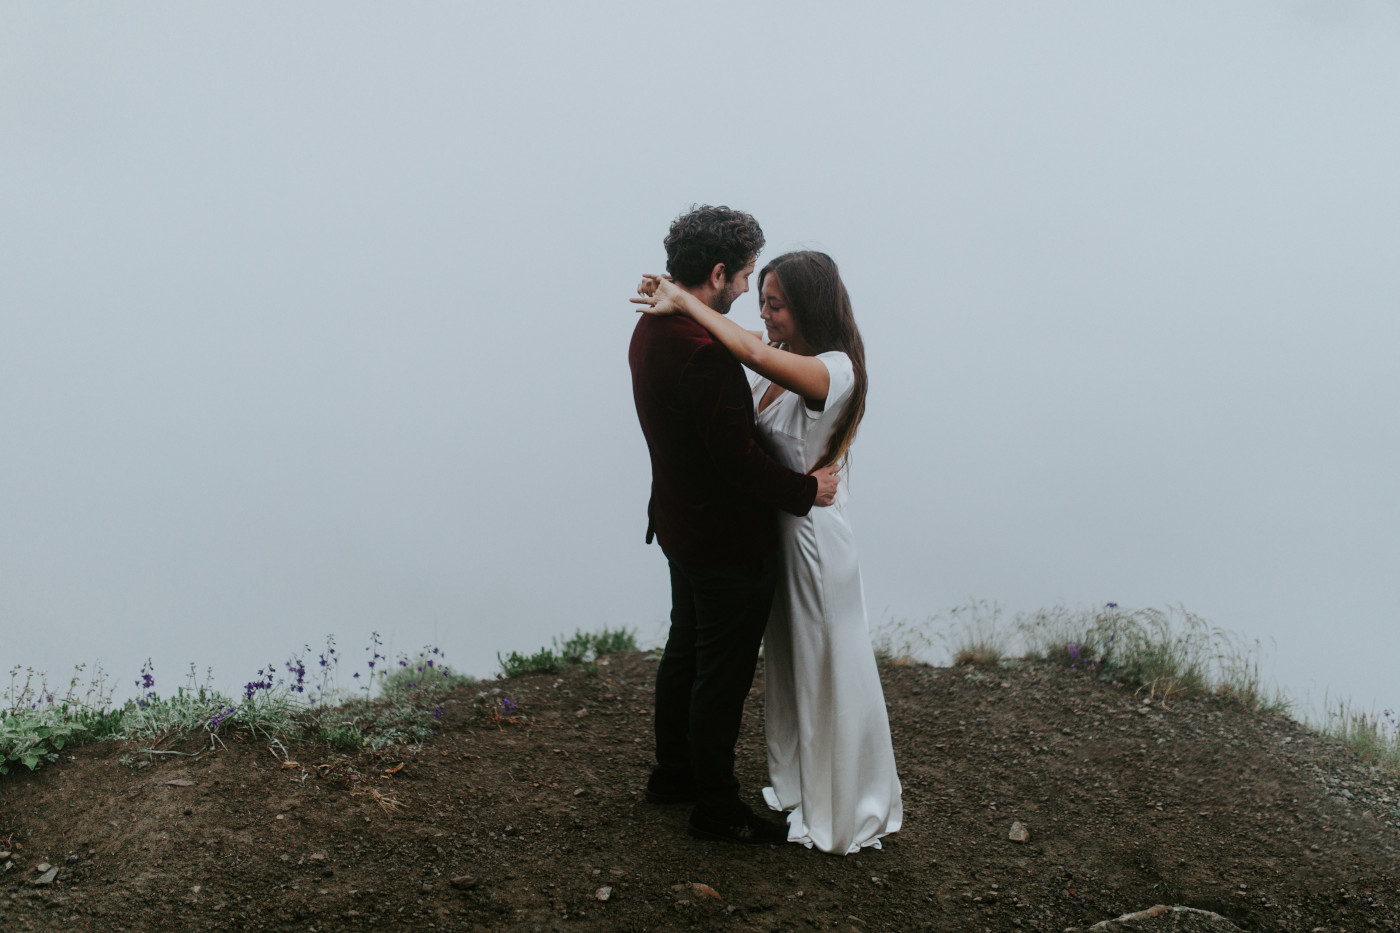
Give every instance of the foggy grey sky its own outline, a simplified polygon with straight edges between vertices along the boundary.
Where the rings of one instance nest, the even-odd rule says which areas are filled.
[[[649,467],[628,384],[629,295],[640,272],[660,270],[667,223],[695,201],[751,210],[768,233],[767,257],[793,247],[823,248],[840,262],[867,345],[872,388],[854,459],[852,509],[873,625],[986,598],[1007,607],[1180,604],[1221,626],[1277,643],[1275,676],[1290,690],[1393,706],[1400,580],[1397,296],[1400,292],[1400,6],[1392,2],[978,3],[730,5],[700,13],[687,4],[153,5],[0,2],[0,663],[41,666],[63,681],[76,661],[99,662],[126,684],[149,655],[167,691],[191,660],[227,689],[330,632],[353,660],[376,628],[400,651],[438,643],[461,668],[489,675],[497,650],[533,649],[573,629],[625,624],[658,639],[669,603],[663,559],[642,543]],[[752,294],[735,305],[737,320],[757,322]]]

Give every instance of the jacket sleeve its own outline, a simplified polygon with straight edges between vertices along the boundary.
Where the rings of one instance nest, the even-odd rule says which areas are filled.
[[[758,444],[751,397],[742,369],[723,346],[716,342],[700,345],[688,360],[681,378],[682,394],[702,432],[703,444],[716,469],[725,480],[758,500],[795,515],[804,515],[813,507],[818,487],[816,477],[791,471],[779,464]]]

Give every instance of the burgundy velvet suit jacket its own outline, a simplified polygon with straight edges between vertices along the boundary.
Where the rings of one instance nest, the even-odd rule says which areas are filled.
[[[775,507],[801,516],[812,508],[817,492],[816,478],[783,468],[758,445],[752,397],[740,363],[708,332],[683,315],[659,316],[642,314],[634,331],[629,353],[635,405],[650,454],[653,472],[647,541],[654,532],[668,558],[687,564],[711,565],[761,559],[776,552],[778,545]]]

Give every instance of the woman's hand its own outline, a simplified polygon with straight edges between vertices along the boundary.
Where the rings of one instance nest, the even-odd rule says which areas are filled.
[[[668,277],[654,274],[645,274],[637,289],[638,295],[643,297],[630,299],[630,302],[641,306],[637,310],[645,313],[659,315],[668,315],[685,312],[684,297],[687,294]]]

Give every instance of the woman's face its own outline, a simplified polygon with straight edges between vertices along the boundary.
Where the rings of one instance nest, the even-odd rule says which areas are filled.
[[[771,273],[764,278],[760,292],[760,315],[765,325],[769,342],[786,344],[792,346],[803,342],[790,309],[783,294],[776,274]]]

